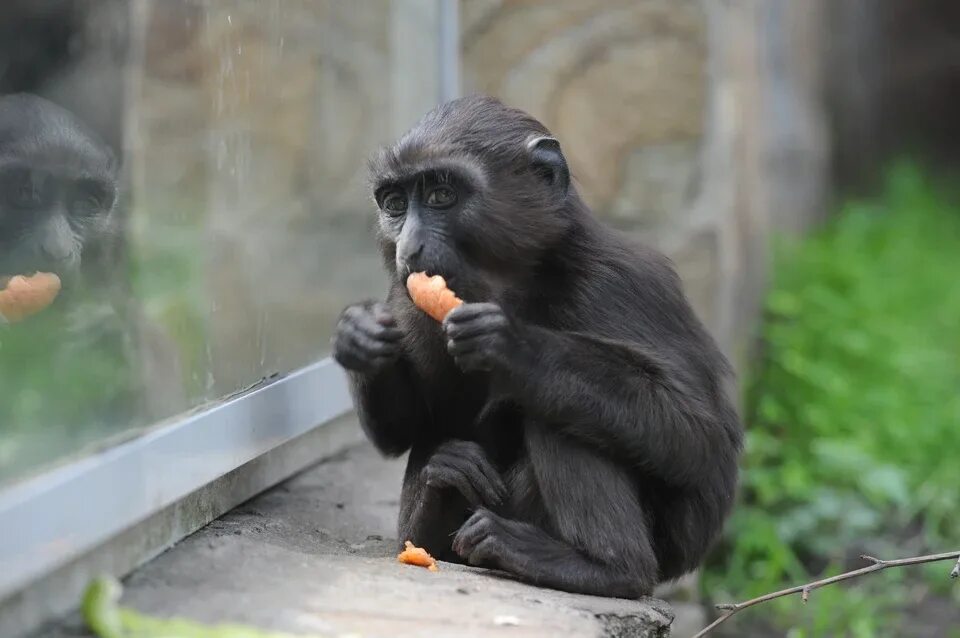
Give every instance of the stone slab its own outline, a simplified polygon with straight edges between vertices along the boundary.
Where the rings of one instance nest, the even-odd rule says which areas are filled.
[[[208,623],[238,622],[266,629],[332,635],[353,634],[369,638],[460,637],[606,636],[650,638],[668,636],[672,613],[665,603],[653,599],[633,601],[575,595],[527,586],[495,572],[441,562],[439,573],[397,563],[393,534],[403,462],[383,460],[366,444],[329,460],[228,513],[135,572],[126,582],[122,603],[147,613],[184,617]],[[82,635],[75,617],[38,635],[61,638]]]

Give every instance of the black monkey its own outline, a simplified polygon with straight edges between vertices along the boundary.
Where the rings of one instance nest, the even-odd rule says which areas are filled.
[[[118,189],[118,167],[113,153],[88,126],[68,111],[42,98],[27,93],[0,97],[0,277],[44,271],[55,272],[68,281],[77,275],[85,251],[110,231]]]
[[[385,303],[364,302],[345,309],[334,337],[334,358],[348,370],[361,423],[376,446],[388,456],[410,451],[402,492],[399,534],[442,558],[502,569],[534,584],[581,593],[625,597],[649,594],[655,585],[695,569],[718,534],[734,500],[742,435],[739,419],[723,388],[730,371],[726,360],[694,314],[667,259],[651,249],[635,248],[597,221],[575,190],[560,146],[541,122],[487,97],[467,97],[437,107],[399,141],[372,160],[375,199],[379,207],[379,242],[392,285]],[[404,286],[408,272],[442,274],[464,303],[439,324],[414,306]]]

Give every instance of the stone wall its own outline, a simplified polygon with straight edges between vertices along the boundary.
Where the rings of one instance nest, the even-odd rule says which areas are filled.
[[[641,240],[658,246],[674,259],[698,313],[738,363],[743,363],[764,280],[769,236],[774,230],[798,231],[822,214],[827,157],[818,65],[819,2],[675,0],[563,0],[554,2],[482,0],[462,4],[462,38],[465,92],[489,92],[540,117],[562,141],[583,195],[607,221]]]

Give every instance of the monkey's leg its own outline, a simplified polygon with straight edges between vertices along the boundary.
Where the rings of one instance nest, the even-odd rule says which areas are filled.
[[[506,498],[506,488],[497,471],[479,445],[471,441],[448,440],[431,450],[416,445],[411,452],[403,482],[398,530],[401,544],[407,540],[426,549],[438,559],[462,562],[451,549],[451,537],[475,508],[481,505],[497,506]]]
[[[472,564],[499,568],[533,584],[572,592],[613,597],[636,597],[649,594],[658,580],[658,564],[651,542],[648,522],[637,495],[637,489],[628,474],[601,456],[571,440],[563,439],[534,426],[527,436],[533,472],[529,480],[535,480],[542,499],[547,529],[523,521],[506,519],[486,509],[478,509],[459,530],[453,544],[454,550]],[[526,512],[516,511],[517,516],[525,517]]]

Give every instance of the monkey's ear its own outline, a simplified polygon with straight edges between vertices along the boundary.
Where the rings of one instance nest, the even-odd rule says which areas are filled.
[[[535,172],[540,175],[552,185],[558,188],[561,192],[566,193],[570,179],[568,166],[559,144],[555,138],[547,136],[535,136],[528,141],[527,146],[531,162]]]

